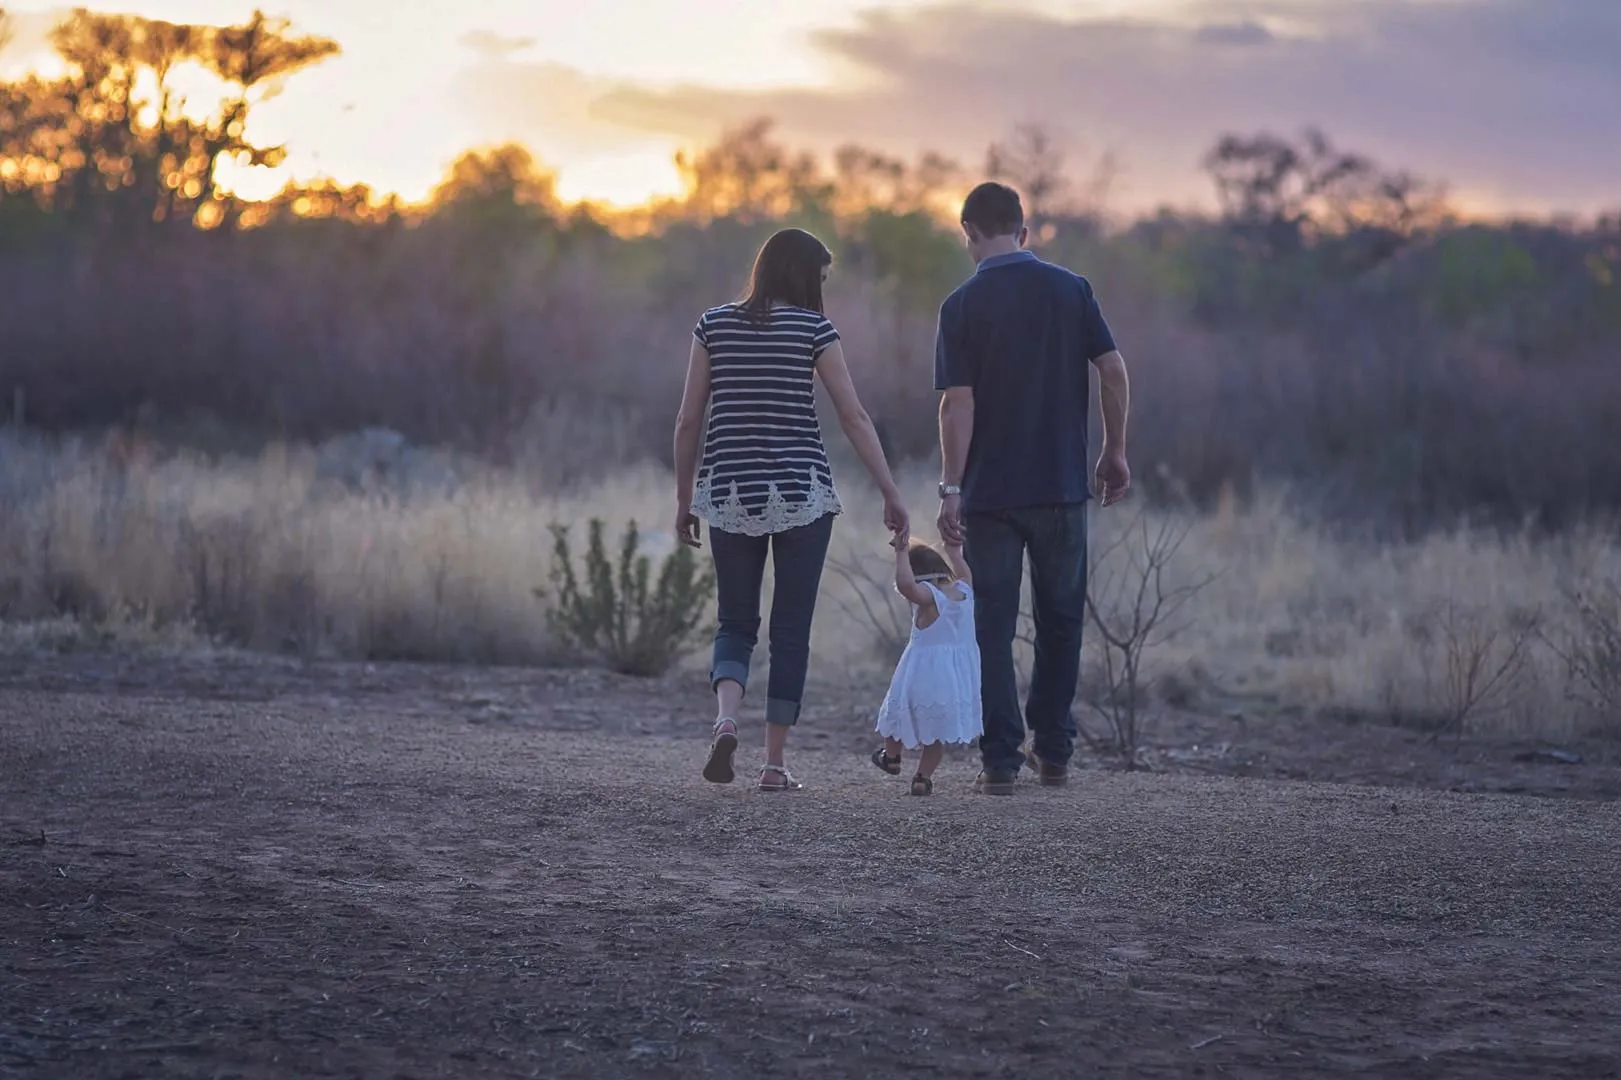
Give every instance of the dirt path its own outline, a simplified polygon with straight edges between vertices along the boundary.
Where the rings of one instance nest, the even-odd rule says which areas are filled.
[[[1518,798],[1191,776],[1085,774],[1075,787],[994,800],[968,794],[969,760],[950,760],[935,799],[910,799],[853,753],[846,737],[807,737],[793,765],[813,787],[788,798],[706,787],[693,777],[702,746],[690,707],[649,691],[638,699],[595,679],[536,674],[514,698],[511,675],[407,675],[355,668],[284,680],[269,694],[228,671],[190,684],[22,678],[0,686],[0,1075],[25,1077],[872,1076],[1213,1076],[1590,1077],[1621,1074],[1621,814],[1613,802]]]

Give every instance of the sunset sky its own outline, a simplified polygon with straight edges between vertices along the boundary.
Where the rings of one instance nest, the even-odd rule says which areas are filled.
[[[255,137],[291,145],[287,171],[303,179],[320,173],[421,197],[463,148],[513,138],[559,172],[561,193],[627,204],[677,188],[671,154],[756,115],[774,116],[784,141],[823,151],[850,140],[905,155],[930,147],[977,166],[987,145],[1020,121],[1040,121],[1058,135],[1081,166],[1110,151],[1121,165],[1110,202],[1118,210],[1209,201],[1209,182],[1197,171],[1200,154],[1224,131],[1295,130],[1314,122],[1347,147],[1446,181],[1466,209],[1589,212],[1621,204],[1621,0],[1004,0],[939,4],[914,0],[395,0],[281,0],[260,5],[341,42],[345,55],[299,76],[255,117]],[[114,0],[94,7],[182,21],[225,22],[245,18],[256,5],[235,0]],[[36,61],[60,5],[10,0],[16,38],[0,63],[9,72]],[[266,194],[286,177],[237,177],[243,194]]]

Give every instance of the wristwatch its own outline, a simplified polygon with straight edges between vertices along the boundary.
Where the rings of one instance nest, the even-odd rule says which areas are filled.
[[[941,482],[938,486],[939,497],[943,499],[949,497],[961,495],[962,491],[961,486],[948,484]]]

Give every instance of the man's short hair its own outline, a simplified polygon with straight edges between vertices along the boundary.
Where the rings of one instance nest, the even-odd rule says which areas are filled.
[[[976,186],[964,200],[961,219],[964,226],[972,226],[981,236],[990,237],[1016,234],[1024,226],[1024,215],[1019,195],[1012,187],[989,180]]]

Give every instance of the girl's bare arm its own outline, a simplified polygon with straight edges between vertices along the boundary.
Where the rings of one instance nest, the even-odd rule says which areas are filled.
[[[933,595],[927,588],[917,582],[912,572],[905,543],[897,543],[895,547],[896,564],[895,569],[895,582],[897,590],[908,601],[920,606],[933,607],[935,602]]]
[[[956,578],[972,586],[972,575],[963,553],[963,547],[959,545],[954,545],[947,543],[944,547],[948,562]]]

